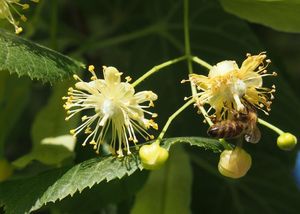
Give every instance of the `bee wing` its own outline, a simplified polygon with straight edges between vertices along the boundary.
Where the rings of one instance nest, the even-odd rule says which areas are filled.
[[[250,132],[245,134],[245,139],[247,142],[254,143],[254,144],[258,143],[261,137],[261,133],[259,129],[256,127],[254,127]]]

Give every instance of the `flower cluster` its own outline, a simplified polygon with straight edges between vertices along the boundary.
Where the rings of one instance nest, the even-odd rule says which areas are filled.
[[[189,75],[189,81],[197,88],[198,92],[194,97],[200,110],[206,105],[209,105],[208,115],[213,118],[215,122],[208,130],[208,134],[213,137],[220,138],[240,138],[244,137],[247,142],[256,143],[260,140],[260,132],[256,125],[258,120],[256,110],[256,108],[261,110],[267,114],[270,109],[272,99],[274,99],[275,85],[270,88],[263,87],[263,77],[268,76],[276,76],[275,71],[271,74],[267,73],[267,68],[271,61],[268,59],[264,51],[260,54],[251,56],[249,53],[240,68],[235,61],[226,60],[218,63],[210,69],[208,76],[193,74]],[[239,178],[244,176],[251,166],[251,156],[243,149],[241,140],[233,150],[225,150],[221,153],[218,168],[220,173],[225,176],[233,178]]]
[[[135,132],[142,136],[145,140],[154,139],[152,135],[148,134],[146,130],[151,127],[157,129],[157,124],[151,119],[146,119],[145,114],[149,115],[153,118],[158,115],[150,112],[145,109],[154,106],[153,101],[157,100],[157,95],[151,91],[144,91],[135,93],[134,87],[129,83],[130,77],[126,77],[127,82],[121,82],[121,75],[123,74],[113,67],[103,67],[103,71],[104,79],[98,79],[93,66],[89,66],[89,70],[92,74],[91,82],[85,82],[76,75],[73,77],[79,81],[75,84],[75,88],[69,88],[67,97],[63,97],[66,101],[64,107],[69,115],[66,120],[83,111],[90,110],[90,114],[82,115],[82,124],[75,129],[69,132],[76,137],[82,130],[87,136],[82,145],[84,146],[88,143],[94,146],[97,153],[100,151],[100,145],[104,143],[108,132],[111,131],[110,149],[113,154],[118,154],[118,156],[123,156],[123,150],[130,154],[129,145],[129,141],[132,141],[134,144],[138,142]],[[143,105],[144,102],[149,102],[149,105]]]
[[[266,55],[264,52],[253,56],[247,53],[247,59],[242,64],[240,68],[238,66],[236,62],[227,60],[217,64],[210,69],[208,76],[193,74],[190,75],[189,80],[196,86],[199,91],[197,95],[197,105],[202,106],[205,104],[210,104],[209,112],[213,109],[215,110],[214,114],[218,120],[224,119],[228,113],[235,111],[244,112],[245,106],[250,105],[262,110],[267,114],[267,111],[270,111],[271,100],[273,99],[273,92],[275,92],[275,85],[271,89],[263,87],[263,82],[262,77],[271,75],[275,77],[276,73],[268,74],[266,69],[271,61],[268,58],[266,61]]]
[[[7,19],[15,28],[15,33],[18,34],[22,32],[23,31],[22,27],[19,26],[19,22],[15,20],[14,16],[12,14],[11,9],[19,16],[22,21],[27,21],[27,18],[15,8],[15,6],[19,6],[24,10],[29,8],[29,4],[24,4],[20,3],[20,0],[0,0],[0,19]],[[33,2],[37,3],[40,1],[38,0],[30,0]]]

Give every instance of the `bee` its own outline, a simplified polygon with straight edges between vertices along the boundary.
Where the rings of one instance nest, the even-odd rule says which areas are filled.
[[[233,118],[217,122],[209,128],[207,132],[209,136],[217,138],[222,138],[229,139],[243,137],[248,142],[252,143],[256,143],[260,140],[261,136],[260,130],[258,129],[257,124],[258,119],[256,111],[249,107],[246,111],[245,113],[235,112],[233,114]]]

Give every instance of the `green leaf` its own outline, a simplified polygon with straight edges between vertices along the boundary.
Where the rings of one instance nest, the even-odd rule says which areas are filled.
[[[87,187],[91,188],[92,186],[105,180],[107,182],[117,178],[121,178],[126,175],[130,175],[140,167],[139,159],[133,155],[124,159],[119,159],[112,156],[100,158],[96,158],[85,161],[67,170],[66,168],[61,174],[61,169],[52,171],[30,178],[8,181],[0,184],[0,204],[4,204],[7,213],[25,213],[38,209],[48,202],[54,202],[63,199],[69,195],[73,196],[78,191],[80,192]]]
[[[32,42],[24,39],[19,36],[14,35],[7,32],[3,30],[0,30],[0,71],[8,71],[11,73],[16,73],[20,76],[25,75],[29,76],[32,79],[37,79],[39,80],[53,82],[57,80],[63,79],[75,73],[80,71],[84,66],[83,64],[76,61],[55,51]]]
[[[66,113],[65,109],[63,107],[63,102],[62,97],[67,94],[67,90],[70,85],[70,81],[67,81],[56,84],[53,88],[53,92],[47,104],[37,115],[33,124],[31,132],[32,138],[34,145],[39,145],[44,138],[55,137],[62,135],[69,134],[70,129],[75,128],[78,122],[79,117],[74,117],[69,121],[65,121]]]
[[[40,145],[34,147],[33,149],[30,153],[23,156],[13,162],[13,165],[18,168],[23,168],[25,167],[34,160],[36,160],[46,165],[60,165],[66,160],[73,158],[75,155],[74,153],[75,141],[74,137],[70,135],[62,135],[64,136],[59,136],[55,138],[45,138]]]
[[[21,115],[28,101],[30,90],[30,81],[26,79],[20,79],[15,76],[10,76],[8,72],[0,72],[0,131],[0,156],[4,155],[3,154],[4,143],[8,141],[7,136],[12,130],[18,119]]]
[[[209,149],[213,151],[214,152],[220,152],[224,149],[223,148],[221,144],[218,140],[209,138],[199,137],[176,137],[174,138],[167,138],[163,140],[163,147],[164,147],[169,150],[171,146],[175,144],[176,143],[187,143],[191,145],[192,146],[196,146],[204,148],[205,150]]]
[[[183,150],[181,146],[176,146],[172,151],[170,158],[163,168],[159,170],[151,172],[147,182],[143,188],[136,196],[136,200],[132,210],[130,214],[150,214],[154,213],[159,214],[164,214],[183,213],[185,214],[190,213],[191,191],[192,183],[192,171],[187,153]]]
[[[74,153],[75,141],[70,135],[68,137],[69,130],[73,128],[77,125],[78,120],[78,116],[73,117],[69,122],[64,120],[66,113],[63,107],[62,108],[63,102],[62,97],[67,93],[67,89],[71,83],[68,81],[64,81],[56,84],[53,88],[53,92],[47,104],[37,115],[33,124],[31,132],[32,133],[33,147],[31,152],[23,156],[18,159],[13,163],[16,167],[21,168],[25,167],[34,160],[36,160],[44,164],[49,165],[59,165],[65,160],[74,157]]]
[[[214,214],[223,213],[245,213],[243,214],[259,213],[280,214],[282,213],[295,214],[299,213],[300,206],[299,201],[300,194],[292,177],[290,169],[286,166],[284,162],[279,160],[278,157],[271,155],[266,155],[266,152],[262,150],[249,151],[252,157],[252,166],[246,176],[240,179],[231,179],[224,177],[218,172],[217,165],[218,157],[214,157],[210,154],[204,152],[191,154],[191,160],[198,168],[195,169],[194,192],[196,194],[200,193],[205,194],[205,200],[199,200],[194,197],[193,204],[193,210],[200,210],[204,213],[210,213]],[[209,180],[209,186],[207,182]]]
[[[45,204],[59,200],[61,200],[69,195],[73,196],[76,192],[80,192],[88,187],[90,188],[94,185],[106,180],[107,182],[117,178],[121,178],[127,175],[130,175],[142,167],[138,156],[131,154],[133,155],[120,159],[112,156],[90,159],[70,168],[65,168],[61,173],[61,169],[48,172],[30,178],[8,181],[0,184],[0,204],[4,204],[5,210],[9,213],[23,213],[39,209]],[[205,138],[187,137],[178,138],[166,139],[165,144],[168,148],[176,142],[185,142],[208,149],[208,148],[214,151],[218,151],[217,141]],[[30,189],[31,185],[35,188]]]
[[[297,0],[278,0],[274,1],[270,0],[220,0],[224,9],[228,12],[245,19],[251,22],[262,24],[280,31],[293,32],[300,32],[300,21],[299,23],[300,15],[300,2]]]
[[[149,171],[143,170],[145,171],[139,171],[135,173],[130,176],[127,176],[121,179],[116,179],[109,182],[103,182],[97,185],[90,189],[86,189],[80,194],[76,194],[72,197],[68,197],[63,200],[52,205],[50,205],[52,211],[58,213],[70,213],[74,214],[91,213],[101,213],[105,207],[111,206],[112,204],[121,203],[125,200],[130,201],[134,198],[134,194],[142,188],[146,181],[148,177]],[[122,208],[122,214],[124,211]],[[86,210],[88,206],[88,211]]]

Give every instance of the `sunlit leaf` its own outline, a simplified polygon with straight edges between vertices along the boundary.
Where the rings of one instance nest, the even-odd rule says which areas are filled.
[[[66,168],[45,173],[29,178],[9,181],[0,184],[0,204],[4,204],[5,210],[9,213],[22,213],[38,209],[47,203],[57,201],[81,191],[88,187],[90,188],[95,185],[103,181],[110,181],[114,179],[119,179],[127,175],[130,175],[142,167],[139,157],[134,154],[124,158],[118,158],[111,156],[91,159],[78,164],[70,168]],[[187,143],[206,148],[210,148],[214,151],[218,151],[216,142],[205,138],[187,137],[182,138],[177,138],[167,139],[166,142],[167,147],[176,142]],[[19,197],[26,194],[26,197]],[[30,189],[33,184],[34,188]],[[18,194],[14,194],[17,190]],[[14,202],[18,200],[18,204]],[[185,160],[183,157],[183,163]]]
[[[75,140],[72,136],[68,135],[71,128],[75,127],[78,121],[78,117],[75,116],[73,119],[67,122],[64,120],[66,113],[62,106],[63,104],[62,96],[64,96],[69,86],[69,82],[67,81],[56,84],[53,89],[53,93],[49,100],[47,104],[37,115],[35,120],[33,124],[32,131],[33,147],[31,152],[25,155],[14,161],[14,165],[20,168],[27,166],[31,161],[36,160],[44,164],[51,165],[59,165],[66,159],[74,157],[73,151],[75,146]]]
[[[46,138],[51,138],[63,135],[69,134],[70,129],[76,127],[78,120],[78,116],[76,116],[69,121],[65,121],[66,113],[65,109],[63,107],[63,102],[62,97],[66,95],[68,87],[69,87],[71,82],[67,81],[56,84],[53,89],[53,93],[48,101],[46,105],[37,115],[33,124],[31,132],[33,141],[35,145],[41,144],[41,141]]]
[[[11,73],[16,73],[20,76],[26,75],[33,79],[37,79],[39,80],[53,82],[57,80],[60,80],[80,71],[84,66],[83,64],[76,61],[55,51],[32,42],[28,40],[23,39],[22,37],[11,34],[5,31],[0,29],[0,71],[8,71]]]
[[[266,0],[220,0],[222,4],[226,11],[233,14],[245,19],[249,21],[261,24],[268,26],[277,30],[289,32],[300,32],[300,25],[299,21],[300,17],[300,2],[297,0],[278,0],[274,1]]]
[[[46,165],[61,165],[64,160],[74,157],[74,153],[75,141],[74,137],[70,135],[62,135],[64,136],[60,136],[53,138],[47,138],[43,139],[40,145],[35,145],[33,149],[30,153],[23,156],[13,162],[13,165],[17,167],[18,168],[23,168],[33,161],[35,160],[40,162]]]

